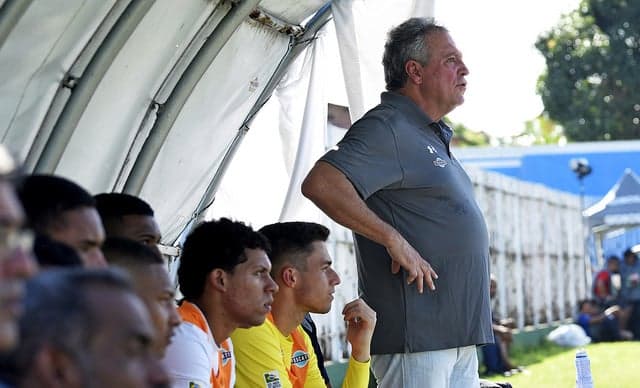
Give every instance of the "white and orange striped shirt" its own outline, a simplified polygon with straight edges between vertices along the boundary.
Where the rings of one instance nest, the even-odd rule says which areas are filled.
[[[184,301],[177,309],[183,321],[177,329],[166,352],[163,362],[172,379],[172,388],[232,388],[235,383],[235,360],[231,338],[226,339],[218,346],[214,340],[205,317],[197,305]]]

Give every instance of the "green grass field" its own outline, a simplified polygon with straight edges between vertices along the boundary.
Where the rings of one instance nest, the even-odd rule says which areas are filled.
[[[510,382],[514,388],[566,387],[568,388],[575,387],[575,374],[574,357],[577,349],[568,349],[559,347],[552,344],[546,344],[538,348],[527,350],[513,349],[512,360],[518,365],[523,365],[527,368],[525,372],[508,377],[492,375],[485,378],[498,382]],[[595,388],[640,388],[640,341],[633,342],[625,342],[590,344],[585,347],[590,359]]]

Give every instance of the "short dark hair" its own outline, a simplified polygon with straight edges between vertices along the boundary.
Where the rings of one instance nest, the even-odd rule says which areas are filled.
[[[133,293],[133,289],[126,275],[122,272],[112,269],[103,269],[89,270],[82,268],[71,268],[69,269],[54,269],[43,272],[27,282],[23,314],[20,320],[20,331],[21,341],[18,347],[12,355],[12,363],[15,367],[17,374],[28,373],[37,353],[46,343],[64,351],[73,358],[81,357],[102,325],[96,313],[100,308],[89,299],[89,291],[96,289],[110,289]]]
[[[637,257],[635,253],[631,248],[628,248],[624,251],[623,256],[625,258],[631,256]]]
[[[271,251],[269,256],[272,264],[272,272],[276,272],[286,261],[303,270],[306,269],[306,257],[313,251],[312,243],[318,241],[326,242],[330,233],[329,229],[322,225],[310,222],[281,222],[264,226],[259,231],[268,239],[271,246]]]
[[[18,187],[18,196],[25,210],[29,225],[38,232],[46,234],[48,230],[56,224],[62,221],[61,216],[63,212],[73,210],[84,207],[95,207],[95,200],[84,188],[68,179],[58,176],[33,174],[25,177]]]
[[[594,299],[586,298],[578,301],[578,308],[580,312],[582,310],[584,305],[588,303],[589,304],[596,306],[597,306],[597,301]]]
[[[436,24],[433,18],[411,18],[389,31],[387,40],[385,44],[382,62],[384,69],[386,89],[390,91],[394,91],[404,87],[408,79],[408,76],[405,70],[405,65],[407,61],[414,60],[425,66],[429,60],[429,55],[427,41],[429,35],[436,32],[447,32],[446,28],[440,25]]]
[[[37,234],[33,246],[33,252],[36,257],[38,264],[43,267],[81,267],[84,265],[82,260],[75,249],[68,245],[62,242],[54,240],[43,234]]]
[[[154,216],[154,211],[148,203],[140,198],[129,194],[112,192],[113,193],[101,193],[94,196],[96,203],[96,207],[100,215],[103,220],[111,218],[120,217],[128,215],[135,215]]]
[[[186,300],[193,301],[201,296],[204,290],[206,279],[210,272],[218,268],[231,273],[238,264],[247,261],[244,249],[261,249],[269,253],[269,243],[263,235],[255,231],[249,226],[241,222],[224,218],[214,221],[201,222],[189,235],[184,244],[178,271],[178,278],[180,290]]]
[[[615,261],[619,262],[620,260],[620,258],[616,255],[611,255],[609,256],[608,256],[606,261],[608,262],[606,263],[610,262]]]
[[[160,254],[144,244],[130,239],[117,237],[108,237],[105,241],[101,249],[106,259],[109,264],[124,267],[143,266],[157,264],[164,264],[164,261]]]

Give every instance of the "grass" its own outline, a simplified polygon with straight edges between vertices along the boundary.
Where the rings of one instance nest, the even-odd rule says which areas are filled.
[[[527,371],[510,377],[496,376],[488,376],[487,379],[498,382],[510,382],[514,388],[567,387],[575,387],[575,369],[574,360],[576,349],[570,349],[559,347],[550,343],[546,343],[539,347],[527,350],[519,349],[513,349],[511,358],[515,364],[525,366]],[[627,342],[589,344],[584,348],[589,356],[594,384],[596,388],[629,388],[640,387],[640,341]]]

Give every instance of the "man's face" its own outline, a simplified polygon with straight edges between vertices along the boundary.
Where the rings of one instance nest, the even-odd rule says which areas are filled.
[[[118,388],[137,387],[169,387],[169,379],[167,373],[152,350],[152,341],[154,334],[153,327],[145,307],[141,300],[134,293],[117,290],[104,289],[90,291],[88,295],[93,306],[96,306],[94,310],[99,327],[95,330],[87,350],[86,364],[88,368],[84,377],[88,379],[83,386]]]
[[[153,347],[156,355],[162,357],[171,340],[175,328],[181,321],[180,316],[178,314],[174,300],[175,296],[174,288],[170,280],[166,268],[161,264],[153,264],[151,265],[144,265],[130,271],[138,294],[142,299],[148,309],[156,334]]]
[[[266,252],[261,249],[245,249],[246,261],[237,265],[232,272],[225,272],[224,277],[226,289],[224,296],[225,305],[237,327],[246,328],[262,324],[270,311],[274,295],[279,288],[270,275],[271,264]]]
[[[139,215],[124,215],[119,222],[111,228],[108,231],[110,237],[118,237],[131,239],[147,245],[159,253],[157,245],[160,243],[161,235],[159,227],[154,217],[153,216]]]
[[[628,265],[633,265],[636,263],[637,259],[637,257],[635,253],[631,253],[624,256],[624,262]]]
[[[429,62],[424,66],[423,81],[420,89],[423,97],[428,103],[434,111],[438,112],[443,116],[450,112],[457,106],[464,102],[464,94],[466,90],[466,82],[465,77],[469,72],[462,59],[462,55],[455,45],[449,34],[445,32],[436,32],[429,35],[426,41],[429,49]]]
[[[338,275],[331,266],[332,261],[324,242],[320,241],[312,242],[313,250],[306,260],[306,268],[296,269],[299,274],[300,281],[296,283],[296,297],[299,303],[304,307],[306,311],[316,313],[326,313],[330,310],[336,285],[340,284],[340,279]]]
[[[85,267],[92,268],[102,268],[107,267],[107,263],[102,253],[101,248],[105,238],[105,234],[99,214],[95,208],[83,206],[75,209],[69,210],[63,213],[61,222],[49,229],[49,236],[53,239],[65,243],[75,249],[83,261]]]
[[[37,265],[32,256],[31,249],[32,235],[22,229],[24,220],[23,211],[15,193],[13,186],[9,182],[0,180],[0,350],[7,350],[15,345],[18,335],[18,328],[17,323],[22,307],[24,280],[32,276],[37,271]]]

